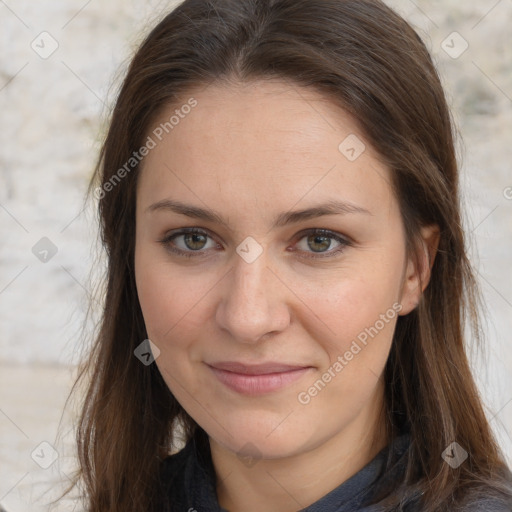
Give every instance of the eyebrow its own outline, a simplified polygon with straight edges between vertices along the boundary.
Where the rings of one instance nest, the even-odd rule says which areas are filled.
[[[274,220],[272,228],[283,227],[287,225],[327,215],[362,214],[373,215],[369,210],[353,204],[340,201],[332,200],[301,210],[284,212],[278,215]],[[148,206],[145,211],[147,213],[158,211],[169,211],[193,218],[207,221],[229,227],[227,223],[220,214],[213,210],[183,203],[177,200],[165,199]]]

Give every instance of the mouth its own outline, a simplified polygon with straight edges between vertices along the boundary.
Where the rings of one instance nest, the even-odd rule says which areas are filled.
[[[228,388],[238,393],[248,395],[259,395],[273,392],[281,389],[298,380],[312,369],[312,366],[292,365],[272,362],[260,364],[250,365],[237,362],[218,362],[207,365],[218,380]]]

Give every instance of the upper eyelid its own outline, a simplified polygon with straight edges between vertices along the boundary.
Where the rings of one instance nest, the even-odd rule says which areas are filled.
[[[180,228],[172,231],[166,234],[162,237],[163,241],[173,239],[171,238],[193,233],[208,235],[207,236],[209,237],[217,243],[217,236],[212,234],[210,231],[204,228],[186,227],[184,228]]]

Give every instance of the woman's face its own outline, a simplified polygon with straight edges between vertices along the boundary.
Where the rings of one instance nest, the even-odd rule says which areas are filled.
[[[310,450],[343,435],[357,439],[375,426],[383,397],[382,375],[398,315],[410,312],[418,298],[405,248],[404,231],[397,202],[392,193],[390,175],[349,116],[313,91],[279,82],[257,82],[238,86],[213,85],[182,101],[194,108],[168,107],[147,134],[152,140],[138,181],[135,265],[137,289],[149,338],[161,351],[155,362],[172,393],[195,421],[219,444],[234,452],[272,458],[288,456]],[[199,233],[183,233],[192,228]]]

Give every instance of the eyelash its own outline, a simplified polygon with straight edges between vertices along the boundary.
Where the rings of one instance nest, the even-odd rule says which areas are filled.
[[[345,250],[345,248],[353,245],[350,241],[329,230],[316,228],[312,228],[299,234],[301,235],[297,242],[308,236],[312,235],[321,236],[334,239],[341,244],[338,248],[322,253],[309,253],[314,256],[300,256],[307,259],[315,259],[328,258],[336,256]],[[197,228],[184,228],[178,232],[167,235],[159,241],[167,250],[173,253],[188,258],[205,256],[204,251],[183,251],[170,244],[176,238],[188,234],[195,234],[204,235],[212,239],[212,237],[206,232]]]

